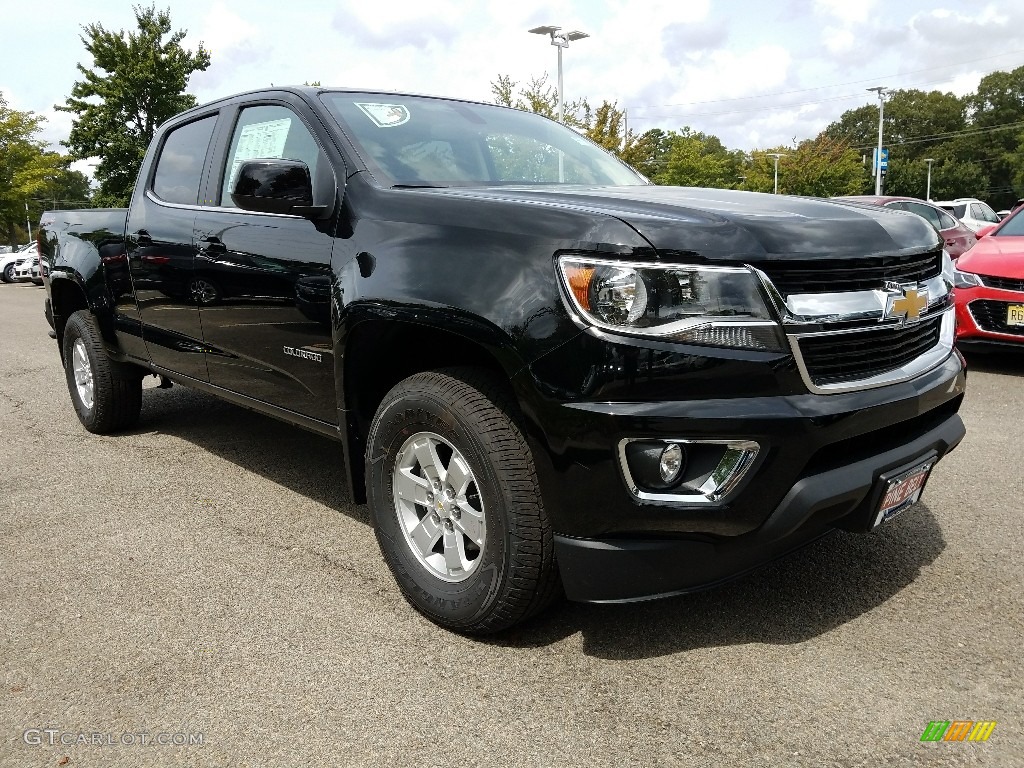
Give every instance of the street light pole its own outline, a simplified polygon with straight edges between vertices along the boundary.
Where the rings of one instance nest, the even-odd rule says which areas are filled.
[[[927,177],[926,194],[926,200],[930,202],[930,183],[931,179],[932,163],[936,160],[932,158],[926,158],[925,161],[928,165]]]
[[[786,156],[782,153],[768,153],[768,155],[774,158],[774,194],[778,195],[778,174],[779,160],[782,156]]]
[[[882,183],[882,159],[883,135],[884,95],[889,92],[885,87],[877,86],[865,90],[877,92],[879,100],[879,113],[878,140],[875,170],[875,196],[881,195]]]
[[[530,33],[546,35],[550,36],[551,44],[558,49],[557,68],[558,121],[564,124],[564,110],[562,49],[568,47],[570,42],[586,38],[588,34],[581,31],[562,32],[560,26],[541,26],[529,30]]]

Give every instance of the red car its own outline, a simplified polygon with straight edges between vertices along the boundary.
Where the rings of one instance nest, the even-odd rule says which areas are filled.
[[[957,259],[977,242],[975,233],[949,213],[936,205],[917,198],[897,196],[846,196],[833,199],[858,203],[876,205],[892,209],[909,211],[925,218],[939,231],[944,240],[946,249],[952,259]]]
[[[984,229],[979,232],[980,238],[977,244],[957,261],[955,273],[956,334],[957,344],[961,349],[1008,346],[1024,349],[1024,208],[1018,208],[1014,213],[986,233]]]

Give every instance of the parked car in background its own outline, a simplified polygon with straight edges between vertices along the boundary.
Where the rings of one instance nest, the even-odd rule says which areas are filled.
[[[7,283],[15,282],[14,272],[19,265],[33,254],[37,255],[36,242],[31,242],[18,248],[15,252],[0,256],[0,280]]]
[[[933,204],[952,214],[975,233],[982,228],[999,222],[999,218],[991,207],[977,198],[957,198],[951,201],[934,201]]]
[[[978,241],[975,232],[939,206],[917,198],[898,196],[847,196],[834,199],[873,205],[878,205],[889,209],[909,211],[926,219],[942,235],[947,251],[954,260],[972,247]]]
[[[14,270],[14,280],[20,282],[31,282],[37,285],[43,285],[43,281],[40,272],[40,266],[39,255],[33,251],[25,259],[18,263]]]
[[[1024,349],[1024,208],[1018,208],[1014,213],[989,232],[983,235],[972,249],[958,260],[954,274],[957,323],[957,345],[963,349],[1011,347]]]
[[[1002,209],[1004,210],[997,211],[996,214],[1000,221],[1008,217],[1013,211],[1009,209]]]

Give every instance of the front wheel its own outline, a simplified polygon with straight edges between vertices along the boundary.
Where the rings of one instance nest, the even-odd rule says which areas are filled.
[[[495,380],[474,368],[419,373],[397,384],[383,400],[372,423],[367,446],[366,479],[371,513],[381,550],[407,600],[432,621],[456,631],[479,634],[503,630],[543,610],[557,593],[559,582],[551,530],[542,502],[530,449],[516,422],[514,404]]]
[[[89,432],[103,434],[129,428],[137,422],[141,409],[142,373],[140,369],[111,360],[106,351],[95,315],[86,310],[81,310],[72,314],[68,319],[63,338],[64,365],[69,392],[79,420]]]
[[[14,272],[15,266],[13,261],[5,266],[0,276],[0,280],[6,283],[10,283],[14,282]]]

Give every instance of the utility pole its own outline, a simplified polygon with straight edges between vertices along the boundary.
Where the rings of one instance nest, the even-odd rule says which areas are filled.
[[[778,177],[779,159],[786,154],[781,153],[766,153],[770,156],[774,158],[774,194],[778,195]]]
[[[883,138],[884,96],[888,91],[885,87],[877,86],[865,90],[877,92],[879,100],[879,115],[877,152],[875,166],[875,196],[881,195],[882,185],[882,160]]]
[[[931,178],[932,164],[936,160],[932,158],[926,158],[925,161],[928,165],[927,177],[926,192],[926,200],[930,202],[930,186]]]

